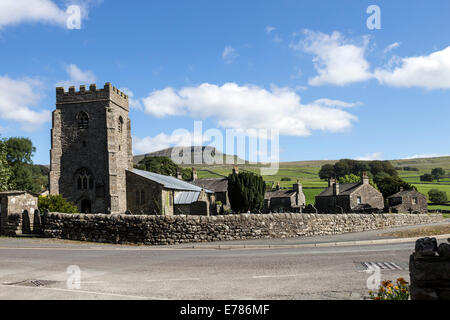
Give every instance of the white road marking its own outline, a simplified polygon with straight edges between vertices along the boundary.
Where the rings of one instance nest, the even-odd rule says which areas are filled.
[[[182,279],[149,279],[144,281],[151,282],[156,282],[173,281],[200,281],[200,278],[186,278]]]
[[[292,277],[296,277],[300,275],[262,275],[260,276],[252,276],[253,279],[266,278],[277,278]]]
[[[111,296],[127,298],[134,299],[144,299],[163,300],[159,298],[149,297],[130,295],[121,294],[109,293],[90,291],[82,290],[75,290],[60,288],[37,287],[28,287],[17,285],[8,285],[0,284],[0,286],[5,287],[11,287],[32,289],[43,290],[58,291],[76,293],[96,294],[97,295]]]

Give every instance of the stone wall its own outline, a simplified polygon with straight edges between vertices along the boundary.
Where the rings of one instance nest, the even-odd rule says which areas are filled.
[[[436,238],[425,238],[417,240],[415,251],[410,257],[409,269],[411,282],[410,287],[411,300],[450,300],[450,244],[446,243],[441,243],[438,247]]]
[[[207,216],[153,216],[89,214],[85,215],[81,214],[48,213],[44,215],[42,223],[43,235],[48,237],[77,240],[113,243],[134,243],[154,245],[245,239],[280,238],[339,234],[378,229],[404,225],[438,222],[443,220],[442,215],[386,214],[300,214],[290,213],[278,214]]]

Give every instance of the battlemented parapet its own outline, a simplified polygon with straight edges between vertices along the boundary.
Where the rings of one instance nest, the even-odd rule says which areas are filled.
[[[128,110],[128,106],[129,104],[127,95],[115,87],[110,84],[112,83],[106,82],[103,89],[97,89],[96,84],[91,84],[87,90],[85,85],[81,85],[78,92],[74,86],[70,86],[66,92],[64,87],[56,87],[56,105],[71,103],[78,103],[82,102],[85,103],[91,101],[111,101],[113,102],[122,108]]]

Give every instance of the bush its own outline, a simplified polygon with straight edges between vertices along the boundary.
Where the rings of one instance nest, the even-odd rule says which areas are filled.
[[[430,202],[439,204],[443,204],[447,202],[448,200],[446,192],[436,189],[431,189],[428,193]]]
[[[420,181],[424,181],[431,182],[435,179],[434,178],[431,174],[426,173],[426,174],[420,176]]]
[[[281,181],[291,181],[291,178],[289,177],[285,177],[281,178]]]
[[[48,196],[39,196],[38,201],[38,207],[41,213],[47,210],[51,212],[70,213],[78,213],[78,209],[76,205],[68,201],[60,195],[50,195]]]
[[[372,300],[408,300],[410,295],[408,282],[407,282],[402,278],[398,278],[396,281],[396,285],[393,284],[392,281],[383,281],[379,288],[377,293],[375,294],[371,291],[369,291],[369,295]]]

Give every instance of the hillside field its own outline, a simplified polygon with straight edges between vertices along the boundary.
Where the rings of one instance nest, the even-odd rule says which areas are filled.
[[[264,180],[270,185],[279,182],[282,188],[292,188],[292,184],[299,180],[302,185],[307,204],[313,204],[316,195],[320,193],[327,185],[327,182],[319,179],[318,173],[322,165],[328,163],[333,164],[337,161],[307,161],[285,162],[280,163],[280,167],[276,175],[263,176]],[[426,173],[430,173],[433,168],[442,167],[446,172],[446,174],[450,174],[450,157],[441,157],[437,158],[428,158],[404,160],[392,160],[393,167],[403,167],[407,166],[419,169],[419,171],[411,171],[397,170],[401,178],[417,187],[418,191],[424,194],[428,197],[428,191],[434,188],[446,192],[450,200],[450,177],[446,177],[439,182],[425,183],[420,181],[420,176]],[[206,178],[219,177],[213,173],[226,176],[232,172],[233,165],[197,165],[198,178]],[[259,165],[243,164],[239,166],[239,170],[246,170],[260,174]],[[430,209],[441,209],[450,210],[450,207],[440,206],[430,206]],[[284,180],[290,179],[290,181],[281,181],[284,177]]]

